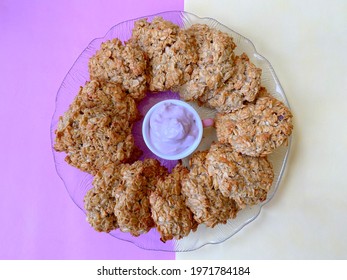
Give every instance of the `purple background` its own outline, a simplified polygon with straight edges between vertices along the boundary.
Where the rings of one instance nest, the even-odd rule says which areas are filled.
[[[50,122],[54,111],[56,94],[63,79],[75,60],[92,39],[103,36],[113,25],[126,20],[170,10],[183,10],[183,0],[165,1],[124,0],[74,1],[68,0],[54,1],[34,0],[30,1],[10,0],[1,0],[0,5],[0,95],[0,153],[1,157],[0,164],[0,217],[1,221],[0,240],[0,259],[174,259],[176,254],[139,249],[134,245],[117,239],[106,234],[95,232],[85,220],[84,213],[73,203],[55,170],[50,141]]]

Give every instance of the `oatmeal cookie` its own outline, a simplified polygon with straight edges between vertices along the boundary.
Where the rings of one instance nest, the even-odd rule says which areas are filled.
[[[249,59],[247,55],[244,52],[242,55],[235,58],[232,75],[224,84],[214,91],[210,91],[200,97],[200,102],[201,102],[215,109],[220,112],[229,113],[244,106],[245,102],[250,102],[254,101],[260,88],[261,76],[261,69],[256,67]]]
[[[132,32],[132,37],[128,42],[136,42],[144,51],[148,55],[149,61],[149,72],[150,76],[149,87],[150,91],[162,91],[174,88],[189,80],[195,63],[197,62],[198,56],[196,50],[194,37],[180,28],[179,26],[167,21],[160,17],[156,17],[149,23],[146,18],[136,21]]]
[[[234,49],[236,46],[231,36],[227,34],[204,24],[195,24],[186,30],[186,32],[195,38],[197,47],[198,61],[188,82],[179,87],[179,92],[182,99],[189,101],[199,100],[206,92],[214,91],[227,81],[232,76],[234,61]]]
[[[214,188],[219,189],[224,196],[234,199],[240,208],[243,208],[247,205],[254,205],[265,200],[268,192],[272,185],[274,177],[273,169],[266,157],[253,157],[247,156],[233,150],[232,146],[228,144],[213,143],[206,157],[206,164],[209,175],[212,177]]]
[[[87,216],[87,220],[92,227],[97,231],[102,232],[110,232],[110,231],[118,228],[117,218],[114,213],[114,209],[116,201],[112,194],[115,187],[117,187],[121,179],[117,170],[116,165],[110,164],[97,173],[93,180],[93,188],[88,191],[84,198],[84,205],[86,212]]]
[[[166,168],[162,167],[158,161],[154,159],[147,159],[143,161],[137,161],[131,165],[127,164],[122,164],[120,172],[122,178],[121,183],[117,188],[115,188],[112,195],[115,197],[116,201],[114,212],[117,218],[118,225],[121,231],[125,232],[129,232],[134,236],[138,236],[149,231],[155,225],[151,215],[149,197],[150,192],[155,189],[155,185],[159,179],[167,175],[167,171]]]
[[[292,115],[289,109],[280,101],[269,95],[262,93],[263,97],[259,97],[255,102],[249,104],[243,108],[231,113],[225,114],[217,114],[215,121],[217,136],[219,141],[223,143],[228,143],[232,145],[235,150],[244,154],[251,156],[264,156],[273,152],[278,147],[287,143],[288,139],[292,132],[293,127],[292,122]],[[263,87],[262,91],[266,91]]]
[[[189,234],[192,230],[195,231],[197,227],[197,224],[193,217],[192,213],[185,203],[185,198],[181,192],[181,180],[187,175],[189,171],[179,163],[168,176],[158,181],[156,190],[150,193],[150,200],[152,215],[154,221],[157,229],[161,236],[161,240],[165,242],[174,238],[176,239],[180,239]]]
[[[129,95],[137,101],[138,101],[145,97],[148,85],[147,84],[148,79],[147,70],[147,59],[145,54],[140,47],[135,44],[127,44],[123,45],[119,39],[116,38],[102,43],[100,48],[93,57],[90,58],[89,63],[89,68],[90,78],[106,82],[110,82],[120,84]]]
[[[223,196],[221,192],[213,188],[213,183],[212,179],[209,175],[205,162],[206,161],[207,151],[201,152],[199,151],[194,154],[190,160],[190,171],[186,178],[182,179],[182,192],[186,197],[186,203],[194,215],[194,219],[199,223],[203,223],[209,227],[213,227],[219,223],[226,223],[228,219],[235,218],[239,209],[234,199]]]
[[[56,142],[54,146],[56,151],[63,151],[67,153],[65,160],[70,164],[82,170],[95,175],[100,168],[109,163],[116,163],[131,162],[135,160],[140,156],[141,152],[134,144],[134,139],[131,133],[132,127],[132,123],[140,117],[134,100],[124,92],[122,88],[115,84],[104,84],[97,81],[89,81],[82,87],[66,113],[59,120],[56,132]]]

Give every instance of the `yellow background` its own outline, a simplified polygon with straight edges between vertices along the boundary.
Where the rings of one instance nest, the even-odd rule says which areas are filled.
[[[257,219],[228,240],[218,245],[208,245],[196,251],[175,254],[177,259],[347,259],[347,94],[347,1],[281,1],[219,0],[215,1],[199,0],[185,0],[185,11],[193,13],[201,17],[211,17],[253,41],[258,52],[270,61],[282,85],[294,114],[294,132],[291,153],[284,178],[274,198],[265,206]]]

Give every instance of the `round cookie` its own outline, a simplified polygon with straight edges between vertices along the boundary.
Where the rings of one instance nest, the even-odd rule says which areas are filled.
[[[150,192],[155,189],[155,185],[159,179],[167,175],[167,169],[161,166],[157,160],[153,159],[145,159],[147,160],[134,162],[132,165],[126,164],[122,165],[120,172],[121,182],[119,186],[113,190],[113,196],[115,197],[116,201],[114,212],[117,218],[118,225],[121,231],[125,232],[129,232],[134,236],[138,236],[149,231],[155,225],[151,215],[149,196]]]
[[[194,214],[194,219],[199,223],[203,223],[209,227],[213,227],[219,223],[225,224],[228,219],[235,218],[238,211],[239,210],[234,200],[230,198],[223,196],[221,192],[213,188],[212,178],[210,177],[205,163],[206,159],[207,151],[201,152],[199,151],[194,153],[194,154],[190,160],[190,169],[189,173],[182,181],[182,192],[186,197],[186,204]]]
[[[151,206],[152,217],[155,223],[157,229],[161,236],[161,240],[165,242],[174,238],[176,239],[180,239],[188,235],[192,230],[195,231],[198,225],[194,219],[193,214],[185,204],[185,198],[181,192],[181,182],[185,175],[186,176],[189,171],[179,163],[167,177],[159,180],[155,190],[151,193],[149,198]]]
[[[149,89],[155,92],[169,90],[175,88],[190,79],[194,64],[197,62],[198,57],[196,52],[195,41],[191,34],[181,30],[179,26],[167,21],[160,17],[155,17],[150,23],[146,19],[142,19],[135,22],[132,32],[132,38],[128,41],[139,45],[148,56],[149,60]]]
[[[260,97],[253,103],[248,104],[243,108],[231,113],[225,114],[217,114],[215,121],[217,136],[218,140],[223,143],[229,143],[237,151],[250,156],[264,156],[270,154],[278,147],[287,143],[288,139],[292,132],[293,127],[292,122],[292,115],[290,111],[282,102],[267,94],[261,93],[262,97]],[[266,91],[263,87],[262,91]]]
[[[141,152],[134,144],[134,138],[131,132],[133,122],[139,118],[139,114],[135,102],[129,95],[125,94],[121,86],[114,84],[106,84],[95,81],[89,81],[81,89],[65,114],[59,119],[58,126],[56,130],[56,141],[54,147],[56,151],[63,151],[67,153],[65,160],[70,164],[82,170],[95,175],[100,168],[110,163],[115,163],[132,162],[140,156]]]
[[[114,213],[114,208],[116,203],[115,199],[112,194],[113,188],[117,186],[120,179],[117,172],[117,166],[113,164],[110,164],[97,173],[93,180],[93,188],[88,191],[84,198],[84,207],[86,211],[87,220],[92,227],[97,231],[102,232],[109,232],[118,228],[117,218]]]
[[[232,37],[226,33],[220,31],[203,24],[194,24],[185,31],[195,38],[197,47],[196,51],[198,54],[198,61],[189,80],[178,89],[180,94],[181,98],[187,101],[191,101],[198,100],[208,92],[216,90],[232,76],[234,60],[234,52],[235,44]]]
[[[268,192],[272,185],[274,177],[273,169],[266,157],[252,157],[243,155],[235,151],[229,144],[213,143],[206,157],[206,164],[208,172],[212,179],[214,188],[219,190],[226,197],[234,199],[239,207],[243,208],[247,205],[254,205],[265,200]]]
[[[102,43],[100,48],[93,57],[91,57],[88,64],[89,68],[90,78],[106,82],[121,84],[126,92],[133,98],[138,101],[145,97],[148,87],[147,82],[148,78],[147,71],[147,59],[145,54],[140,47],[135,44],[127,44],[123,45],[119,39],[116,38]]]
[[[233,72],[231,77],[216,90],[208,92],[199,99],[201,103],[205,103],[210,107],[215,108],[218,112],[229,113],[244,106],[245,102],[250,102],[254,101],[260,88],[261,76],[261,69],[256,67],[249,59],[247,55],[244,52],[241,56],[237,56],[234,61]]]

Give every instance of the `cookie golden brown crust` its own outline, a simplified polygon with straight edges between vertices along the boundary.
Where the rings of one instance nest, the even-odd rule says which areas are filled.
[[[182,192],[186,197],[186,204],[194,214],[194,219],[199,223],[203,223],[209,227],[213,227],[219,223],[225,223],[230,219],[235,218],[238,211],[239,210],[234,200],[230,198],[223,196],[221,192],[213,188],[213,183],[212,179],[209,175],[205,162],[206,161],[207,151],[203,152],[195,152],[190,161],[190,171],[187,177],[182,180]]]
[[[67,153],[66,160],[68,163],[82,170],[95,175],[100,168],[110,163],[121,163],[135,160],[141,153],[134,143],[134,139],[131,133],[132,123],[140,117],[134,100],[125,93],[121,87],[115,84],[105,84],[95,81],[91,81],[81,88],[79,93],[70,106],[68,110],[59,120],[58,126],[56,130],[56,141],[54,147],[57,151],[63,151]]]
[[[196,50],[198,54],[198,61],[193,70],[190,80],[178,88],[181,98],[187,101],[191,101],[198,100],[207,93],[215,90],[228,80],[232,75],[234,60],[234,52],[235,44],[232,37],[227,34],[204,24],[194,24],[185,31],[195,39],[197,47]]]
[[[127,93],[138,102],[145,97],[148,87],[147,83],[148,79],[147,70],[147,65],[148,61],[145,54],[140,47],[135,44],[127,44],[123,45],[119,39],[116,38],[102,43],[101,47],[89,61],[89,71],[91,79],[99,80],[105,82],[110,82],[122,85],[126,93]]]
[[[271,153],[277,148],[282,145],[286,145],[293,128],[292,121],[292,115],[290,111],[282,102],[271,96],[263,92],[259,98],[253,103],[248,104],[243,108],[231,113],[225,114],[217,114],[215,121],[217,136],[219,141],[223,143],[229,143],[237,151],[250,156],[264,156]],[[263,87],[261,91],[266,91]]]
[[[243,208],[248,205],[255,205],[265,200],[273,182],[274,176],[273,168],[266,157],[253,157],[247,156],[233,150],[232,146],[228,144],[213,143],[206,157],[206,164],[209,175],[212,177],[213,185],[215,189],[219,189],[224,196],[234,199],[240,208]]]
[[[169,21],[165,20],[161,17],[154,17],[150,23],[146,18],[135,21],[134,26],[132,30],[132,36],[130,41],[135,41],[148,55],[150,59],[151,59],[160,52],[162,52],[166,47],[174,44],[176,40],[177,35],[180,30],[179,26]]]
[[[86,218],[88,222],[96,231],[103,232],[109,232],[118,228],[117,218],[114,214],[115,201],[111,194],[110,190],[106,190],[94,188],[91,188],[87,193],[84,199],[84,206],[87,214]]]
[[[215,109],[220,112],[227,113],[231,112],[243,107],[246,102],[251,102],[255,100],[260,89],[261,75],[261,69],[256,67],[249,59],[247,55],[244,52],[242,55],[235,57],[232,75],[222,86],[213,91],[208,92],[199,99],[200,102]]]
[[[93,188],[88,191],[84,198],[84,205],[86,212],[87,220],[92,227],[96,230],[100,232],[109,232],[118,228],[117,218],[114,213],[114,209],[116,201],[113,195],[113,190],[118,187],[121,182],[121,178],[118,170],[120,167],[114,164],[110,164],[97,173],[93,180]]]
[[[160,17],[156,17],[150,22],[145,19],[136,21],[132,33],[132,37],[128,42],[136,42],[149,57],[149,89],[154,92],[159,91],[169,90],[178,86],[189,80],[193,70],[193,66],[197,61],[198,57],[196,52],[195,41],[191,34],[180,29],[179,26],[167,21]]]
[[[161,165],[157,160],[152,159],[148,159],[143,161],[137,161],[132,164],[109,164],[103,167],[95,176],[93,180],[93,188],[88,191],[84,199],[84,204],[87,215],[87,220],[95,230],[102,232],[108,232],[118,228],[122,231],[131,233],[132,235],[137,236],[146,232],[154,226],[154,222],[151,217],[149,198],[149,193],[154,190],[158,180],[163,179],[167,174],[167,169]]]
[[[152,215],[154,221],[157,229],[161,236],[161,240],[165,242],[174,238],[176,239],[180,239],[188,235],[192,230],[195,231],[198,224],[193,218],[193,214],[187,206],[186,207],[185,198],[181,192],[181,180],[189,173],[188,169],[179,164],[178,164],[169,175],[162,179],[159,179],[155,191],[152,191],[149,198],[150,200]]]
[[[150,209],[149,196],[150,191],[155,189],[155,185],[160,178],[166,176],[167,172],[166,168],[162,167],[158,161],[153,159],[149,159],[142,161],[138,161],[130,165],[125,163],[120,170],[121,184],[113,190],[113,195],[116,200],[114,211],[120,230],[124,232],[129,232],[135,236],[148,232],[155,224],[152,218]]]

